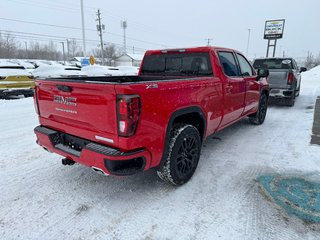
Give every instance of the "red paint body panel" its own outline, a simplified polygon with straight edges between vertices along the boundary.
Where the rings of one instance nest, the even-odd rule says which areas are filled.
[[[256,81],[256,76],[236,78],[230,78],[224,74],[217,56],[217,51],[235,51],[230,49],[207,47],[180,50],[152,51],[147,51],[145,55],[153,55],[170,53],[174,52],[193,53],[205,52],[209,54],[214,76],[203,76],[188,78],[182,76],[164,80],[143,81],[142,74],[140,81],[127,83],[86,82],[72,81],[65,82],[50,80],[36,80],[36,97],[39,110],[39,120],[41,126],[117,149],[122,152],[129,152],[142,148],[142,152],[130,157],[112,156],[110,160],[119,161],[141,156],[146,162],[143,170],[158,166],[160,163],[165,149],[168,126],[171,118],[177,111],[191,107],[196,107],[201,110],[204,116],[206,125],[204,132],[204,138],[244,117],[257,111],[261,90],[269,88],[266,80]],[[117,114],[116,105],[117,95],[139,95],[141,104],[141,110],[136,132],[132,137],[122,137],[118,135]],[[86,150],[82,150],[80,158],[73,156],[55,148],[48,137],[36,131],[39,144],[49,150],[87,166],[100,168],[109,173],[103,164],[104,156]],[[66,85],[73,90],[65,93],[58,89],[57,85]]]

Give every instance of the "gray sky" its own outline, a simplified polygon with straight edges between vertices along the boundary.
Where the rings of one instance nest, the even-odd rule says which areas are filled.
[[[211,38],[211,44],[226,47],[234,48],[246,53],[248,34],[248,29],[251,29],[249,49],[249,58],[265,56],[268,41],[263,39],[263,33],[265,21],[275,19],[286,19],[284,38],[278,41],[277,56],[283,50],[289,55],[296,57],[306,57],[308,50],[317,55],[320,51],[320,0],[290,0],[282,1],[271,0],[267,1],[251,0],[233,1],[227,0],[221,1],[199,0],[190,2],[181,0],[141,1],[118,0],[112,1],[84,0],[85,10],[85,19],[87,43],[87,50],[96,47],[99,42],[99,38],[96,32],[96,10],[100,8],[106,29],[103,35],[104,41],[123,45],[122,31],[120,24],[121,20],[126,19],[128,24],[127,33],[127,40],[128,52],[133,52],[133,45],[137,54],[147,49],[199,46],[207,45],[207,38]],[[11,31],[21,43],[33,41],[27,33],[39,34],[33,36],[34,40],[40,40],[47,43],[49,39],[53,39],[57,44],[67,38],[78,38],[81,45],[82,33],[80,29],[71,28],[81,28],[80,0],[0,0],[0,31],[6,30]],[[53,27],[20,22],[15,20],[69,27],[69,28]],[[61,43],[57,46],[61,49]]]

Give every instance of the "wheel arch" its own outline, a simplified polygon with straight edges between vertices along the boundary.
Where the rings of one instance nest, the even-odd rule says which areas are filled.
[[[168,148],[167,143],[169,143],[171,131],[173,128],[175,124],[189,124],[194,126],[198,129],[202,143],[205,137],[206,125],[207,127],[205,115],[200,107],[196,106],[192,106],[186,108],[180,109],[171,114],[171,115],[166,128],[166,133],[165,137],[164,150],[163,152],[161,161],[159,166],[161,166],[162,165],[167,154]]]
[[[206,120],[205,115],[200,107],[196,106],[192,106],[192,107],[183,108],[178,110],[173,113],[172,114],[169,120],[166,131],[166,141],[168,136],[169,138],[170,136],[170,132],[174,125],[180,123],[185,124],[189,124],[194,126],[198,129],[202,142],[205,136],[206,126]]]

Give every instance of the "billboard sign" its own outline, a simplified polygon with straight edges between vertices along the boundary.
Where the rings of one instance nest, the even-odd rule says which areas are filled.
[[[285,19],[281,19],[279,20],[269,20],[265,22],[264,39],[279,39],[283,37],[284,26],[285,24]]]

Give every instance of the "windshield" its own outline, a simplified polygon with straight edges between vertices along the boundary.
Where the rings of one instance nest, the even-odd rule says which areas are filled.
[[[210,60],[209,53],[178,53],[174,54],[165,54],[149,55],[145,56],[141,72],[141,74],[155,75],[193,75],[197,76],[202,75],[211,75],[213,74]]]
[[[276,59],[258,59],[254,61],[253,66],[256,69],[263,69],[261,68],[268,69],[291,69],[293,68],[292,61],[291,59],[278,58]]]

